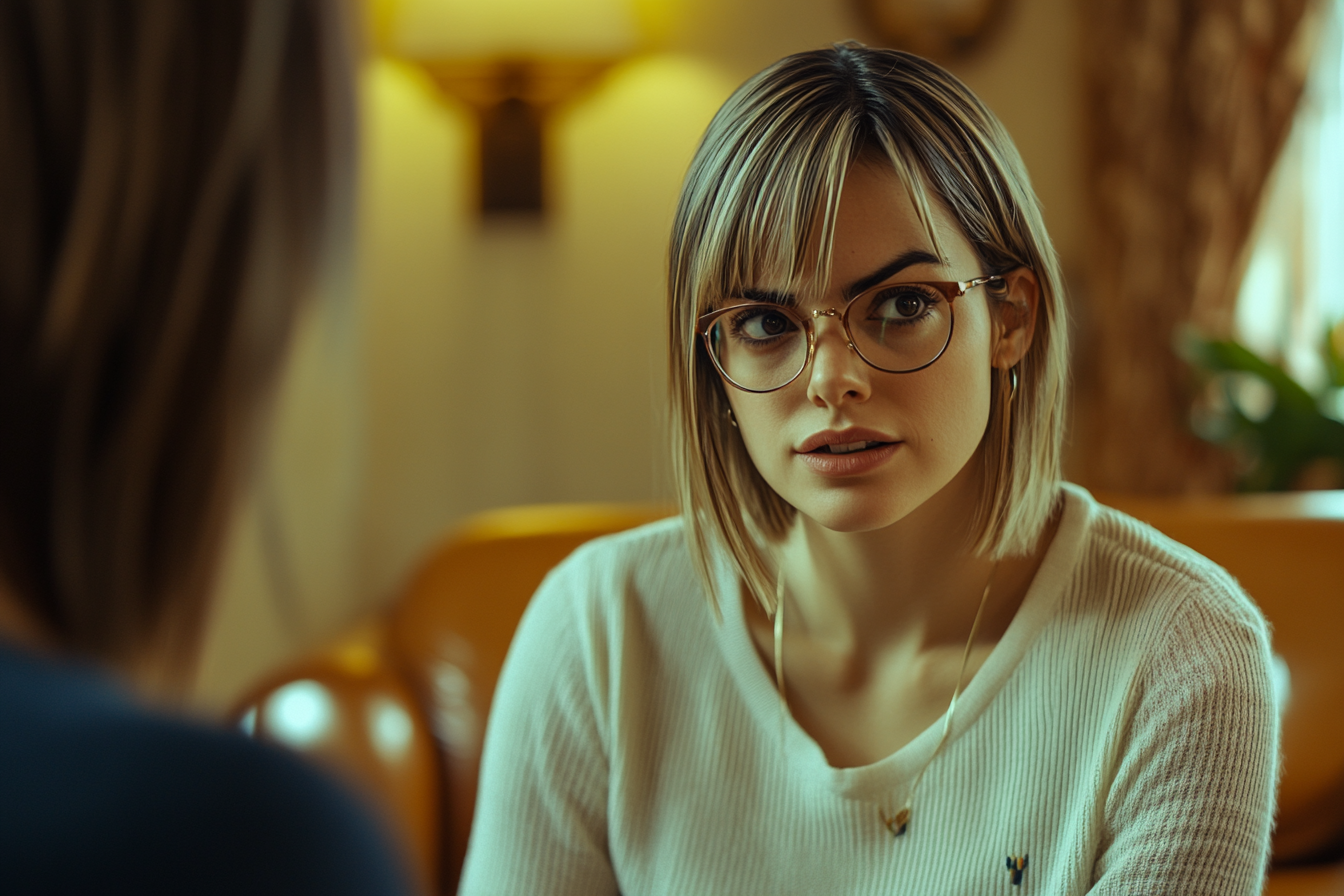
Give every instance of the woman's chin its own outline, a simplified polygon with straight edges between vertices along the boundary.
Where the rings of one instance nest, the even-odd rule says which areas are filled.
[[[871,495],[866,495],[859,501],[850,496],[794,505],[799,512],[814,524],[830,531],[840,533],[860,533],[881,530],[898,523],[919,506],[920,502],[896,500],[873,500]]]

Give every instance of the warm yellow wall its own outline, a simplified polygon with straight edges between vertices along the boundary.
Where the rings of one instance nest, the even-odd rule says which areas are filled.
[[[548,501],[664,499],[669,493],[662,436],[663,374],[662,282],[666,236],[681,176],[709,116],[741,79],[783,54],[862,34],[846,0],[678,0],[679,20],[658,51],[629,61],[555,121],[551,130],[554,209],[543,226],[481,226],[472,210],[470,121],[407,65],[375,58],[364,73],[364,150],[355,306],[320,309],[285,392],[264,498],[247,503],[224,576],[223,595],[199,690],[203,705],[219,707],[257,674],[391,594],[431,539],[468,512],[506,504]],[[1073,53],[1078,29],[1071,0],[1020,0],[983,54],[954,68],[1001,116],[1024,153],[1067,268],[1077,268],[1081,244],[1079,100]],[[290,563],[266,562],[264,520],[285,533]],[[280,581],[289,581],[288,617],[275,608]]]
[[[714,67],[689,57],[666,54],[640,58],[611,73],[599,91],[556,121],[552,132],[554,207],[546,224],[480,225],[472,210],[467,122],[406,65],[380,60],[370,71],[364,224],[370,444],[363,549],[366,588],[377,593],[392,587],[427,540],[462,514],[501,504],[545,501],[646,499],[666,492],[657,435],[662,377],[661,320],[662,257],[678,183],[699,133],[732,85]]]

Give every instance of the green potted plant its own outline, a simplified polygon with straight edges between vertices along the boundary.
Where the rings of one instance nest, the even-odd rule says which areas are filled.
[[[1192,332],[1180,339],[1180,352],[1205,381],[1202,396],[1192,414],[1192,427],[1200,437],[1230,449],[1239,461],[1238,489],[1244,491],[1269,491],[1311,488],[1344,488],[1344,358],[1344,320],[1326,333],[1324,352],[1327,375],[1324,384],[1314,391],[1305,388],[1280,365],[1263,359],[1235,340],[1209,339]]]

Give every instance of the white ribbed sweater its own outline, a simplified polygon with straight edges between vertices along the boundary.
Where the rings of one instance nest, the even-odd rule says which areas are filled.
[[[462,896],[537,894],[917,894],[1250,894],[1259,893],[1268,854],[1278,733],[1271,689],[1267,625],[1234,580],[1218,567],[1139,522],[1097,504],[1081,489],[1065,485],[1063,521],[1009,630],[963,692],[949,740],[921,783],[908,834],[895,840],[878,817],[897,808],[941,736],[941,719],[892,756],[860,768],[832,768],[815,742],[781,711],[773,683],[749,640],[740,600],[727,600],[718,624],[692,571],[679,524],[667,521],[588,544],[551,573],[520,624],[494,699]],[[1028,857],[1018,886],[1006,864],[1016,856]]]

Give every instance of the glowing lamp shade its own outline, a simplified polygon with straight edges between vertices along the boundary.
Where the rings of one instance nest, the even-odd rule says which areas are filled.
[[[423,67],[442,91],[474,109],[479,126],[479,178],[481,211],[486,215],[541,213],[545,203],[544,121],[549,111],[591,85],[612,64],[637,50],[642,36],[635,5],[649,0],[394,0],[385,28],[390,51]]]

